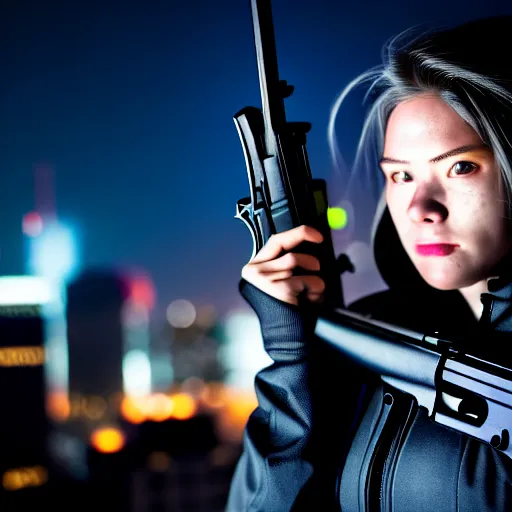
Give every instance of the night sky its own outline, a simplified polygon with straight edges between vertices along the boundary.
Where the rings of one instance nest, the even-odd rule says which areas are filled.
[[[145,269],[155,282],[159,306],[164,307],[173,299],[186,298],[199,303],[212,302],[222,311],[242,303],[236,290],[241,268],[251,254],[251,238],[243,223],[233,218],[237,199],[248,194],[245,162],[232,116],[246,105],[260,106],[260,99],[249,0],[134,1],[86,1],[2,0],[0,7],[0,275],[23,273],[22,215],[34,208],[33,165],[43,161],[54,165],[56,202],[59,218],[76,225],[80,233],[82,266],[104,265]],[[329,110],[340,89],[357,74],[380,62],[381,45],[390,37],[413,25],[448,25],[487,15],[512,13],[510,1],[411,1],[273,0],[273,10],[281,78],[296,86],[294,95],[286,103],[288,120],[313,122],[307,143],[313,175],[329,180],[331,200],[341,193],[333,176],[326,135]],[[343,151],[351,155],[362,113],[357,98],[344,111],[337,129]]]

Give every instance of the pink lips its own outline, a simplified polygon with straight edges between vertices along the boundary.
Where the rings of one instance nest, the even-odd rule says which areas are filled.
[[[445,256],[450,254],[459,246],[454,244],[419,244],[421,245],[416,245],[416,249],[417,253],[423,256]]]

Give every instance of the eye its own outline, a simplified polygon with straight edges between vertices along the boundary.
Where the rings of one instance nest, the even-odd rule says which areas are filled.
[[[391,173],[390,177],[393,182],[396,183],[403,183],[407,182],[412,181],[412,177],[411,176],[408,172],[404,171],[400,171],[392,173]]]
[[[462,161],[454,164],[450,171],[450,175],[460,176],[469,174],[477,169],[479,167],[475,164],[467,161]]]

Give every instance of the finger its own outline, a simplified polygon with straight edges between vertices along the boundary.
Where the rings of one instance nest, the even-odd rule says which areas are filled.
[[[322,279],[315,275],[302,275],[294,276],[292,270],[286,270],[265,274],[259,272],[258,265],[254,265],[246,264],[242,270],[242,278],[268,294],[287,303],[298,305],[298,296],[305,290],[314,295],[322,295],[325,285]]]
[[[271,272],[267,274],[262,272],[261,276],[266,278],[270,281],[274,282],[284,280],[289,278],[293,276],[293,270],[281,270],[283,271]]]
[[[250,264],[257,265],[259,273],[267,273],[294,269],[298,267],[305,269],[305,270],[316,271],[320,270],[320,263],[318,259],[312,255],[299,253],[287,253],[279,258],[255,264],[251,262]]]
[[[307,293],[307,299],[314,303],[322,303],[324,298],[324,294],[322,293],[318,294],[314,293]]]
[[[316,243],[319,243],[324,239],[321,233],[315,229],[304,225],[300,226],[284,232],[272,235],[267,242],[251,261],[252,264],[275,259],[284,251],[289,251],[305,241]]]
[[[306,275],[300,276],[294,276],[288,280],[293,283],[294,287],[296,282],[300,289],[299,294],[305,290],[309,293],[316,294],[322,294],[325,289],[325,284],[323,280],[319,276],[315,275]]]
[[[293,269],[287,269],[279,271],[264,272],[260,271],[255,268],[248,268],[243,270],[241,276],[243,278],[247,281],[260,286],[266,281],[270,282],[274,282],[284,280],[289,278],[293,276]]]
[[[281,293],[291,298],[296,298],[305,291],[314,295],[321,295],[325,289],[325,283],[319,276],[311,275],[305,275],[303,276],[294,276],[288,279],[274,283],[279,288]]]
[[[289,278],[293,276],[293,269],[286,269],[278,271],[266,272],[260,271],[259,266],[255,265],[248,264],[243,267],[241,275],[242,278],[258,287],[266,287],[265,282],[272,282],[281,280]]]

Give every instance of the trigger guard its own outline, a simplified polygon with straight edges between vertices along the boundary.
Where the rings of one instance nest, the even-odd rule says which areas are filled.
[[[257,224],[251,209],[250,198],[245,198],[237,202],[236,214],[235,217],[241,220],[247,227],[250,231],[253,243],[253,248],[250,260],[252,260],[263,246],[263,241],[261,231]]]

